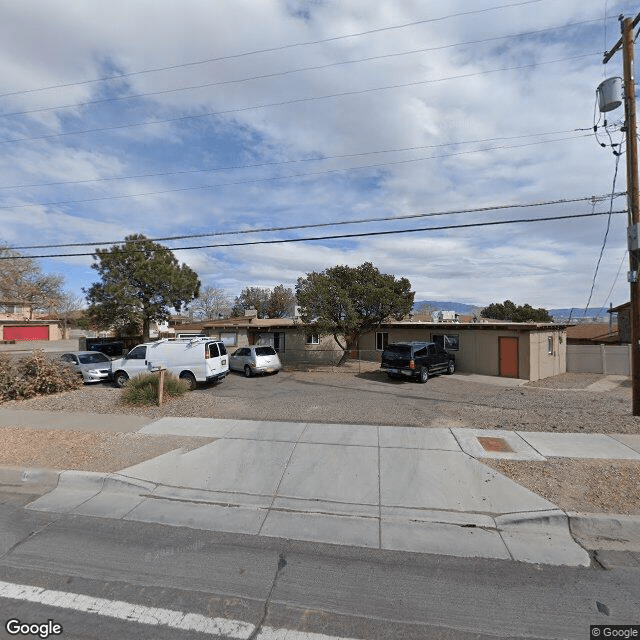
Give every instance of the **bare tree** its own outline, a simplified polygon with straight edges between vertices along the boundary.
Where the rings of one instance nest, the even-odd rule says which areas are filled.
[[[84,305],[84,298],[80,296],[77,296],[71,292],[62,292],[61,296],[55,307],[55,310],[62,321],[63,337],[66,340],[68,336],[67,334],[69,322],[73,314],[83,309]]]
[[[189,311],[193,311],[195,317],[209,320],[218,318],[228,316],[231,310],[232,304],[229,296],[224,290],[210,286],[204,288],[200,291],[199,295],[188,307]]]
[[[44,275],[40,268],[34,260],[6,247],[0,246],[0,298],[30,303],[31,312],[49,310],[54,308],[63,295],[62,290],[63,276],[54,274]]]

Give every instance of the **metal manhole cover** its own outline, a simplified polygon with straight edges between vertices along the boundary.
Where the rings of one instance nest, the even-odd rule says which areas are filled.
[[[480,436],[476,438],[480,443],[483,448],[487,451],[496,452],[513,452],[513,449],[509,445],[503,438],[497,437],[480,437]]]

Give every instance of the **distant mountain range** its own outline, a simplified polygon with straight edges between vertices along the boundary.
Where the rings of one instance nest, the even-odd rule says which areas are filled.
[[[562,308],[548,309],[551,316],[556,320],[567,320],[570,316],[572,320],[576,320],[586,318],[590,319],[597,318],[603,321],[608,321],[609,315],[606,309],[600,308],[591,308],[585,313],[584,308],[575,308]],[[453,311],[461,315],[468,315],[481,306],[452,301],[442,301],[423,300],[414,302],[414,312],[424,304],[429,305],[436,310],[448,310]]]

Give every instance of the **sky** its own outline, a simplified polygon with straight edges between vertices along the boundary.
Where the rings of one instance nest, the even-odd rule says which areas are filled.
[[[622,134],[623,108],[601,115],[596,107],[596,87],[606,78],[623,74],[620,52],[605,66],[602,55],[620,39],[619,14],[633,17],[640,9],[628,0],[377,0],[136,0],[43,1],[0,4],[0,243],[36,258],[43,272],[65,275],[65,289],[78,296],[98,280],[91,253],[138,233],[157,240],[198,273],[203,286],[221,288],[233,299],[246,287],[290,286],[310,272],[371,261],[381,272],[410,279],[417,300],[453,300],[481,306],[506,299],[545,308],[619,305],[628,300],[625,213],[534,222],[509,221],[624,211],[627,199],[610,195],[626,189],[625,153]]]

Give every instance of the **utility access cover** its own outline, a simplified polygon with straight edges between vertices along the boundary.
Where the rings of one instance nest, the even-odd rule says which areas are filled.
[[[498,437],[476,437],[485,451],[496,452],[513,452],[513,450],[506,441],[505,439]]]

